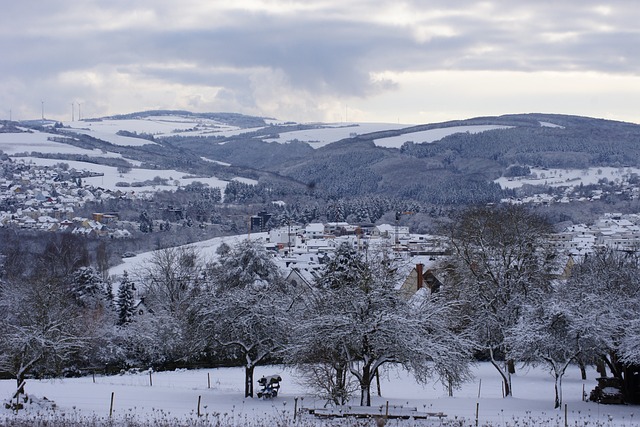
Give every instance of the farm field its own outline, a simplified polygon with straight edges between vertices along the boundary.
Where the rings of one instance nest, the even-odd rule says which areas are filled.
[[[325,403],[297,380],[298,376],[296,372],[280,366],[265,366],[256,368],[254,380],[276,373],[282,376],[280,394],[274,399],[243,398],[243,384],[244,372],[242,368],[226,368],[165,372],[144,372],[111,376],[92,376],[68,379],[27,380],[26,391],[29,395],[55,402],[56,410],[46,411],[39,405],[32,405],[16,416],[23,417],[38,411],[52,417],[61,416],[108,418],[113,393],[113,420],[138,419],[143,420],[178,419],[186,422],[205,419],[223,421],[223,425],[260,425],[266,420],[292,422],[294,409],[323,408]],[[564,410],[553,410],[553,378],[541,368],[518,367],[518,372],[513,378],[514,397],[504,399],[498,375],[489,363],[480,363],[475,368],[475,379],[454,392],[454,397],[448,397],[444,388],[437,382],[424,385],[417,384],[406,372],[393,368],[386,370],[381,377],[381,396],[377,395],[376,386],[372,387],[372,408],[383,413],[386,404],[414,408],[421,412],[442,412],[448,416],[444,420],[414,421],[392,421],[400,425],[475,425],[475,412],[478,407],[478,425],[498,426],[533,425],[564,425]],[[582,401],[583,386],[587,393],[595,386],[595,371],[589,370],[587,381],[581,381],[578,367],[570,367],[563,382],[564,402],[567,406],[567,424],[573,426],[631,426],[640,425],[634,416],[639,407],[622,405],[604,405]],[[14,380],[2,380],[0,384],[0,394],[5,398],[11,395],[15,388]],[[0,411],[0,421],[16,417],[3,407]],[[317,422],[313,416],[299,412],[298,421]],[[331,425],[351,425],[352,421],[333,420]],[[326,425],[327,420],[319,420],[317,425]],[[197,416],[199,399],[201,418]]]

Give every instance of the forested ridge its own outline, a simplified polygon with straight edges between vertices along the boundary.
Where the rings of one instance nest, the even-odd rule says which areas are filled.
[[[496,202],[513,194],[494,183],[495,179],[512,174],[515,167],[578,169],[609,166],[616,167],[640,166],[640,125],[585,117],[549,114],[523,114],[478,118],[415,126],[358,135],[356,125],[351,137],[314,149],[307,143],[295,139],[283,144],[268,141],[286,132],[316,128],[323,126],[286,123],[267,126],[264,119],[224,113],[190,114],[194,117],[221,119],[247,129],[248,133],[238,135],[186,136],[179,135],[157,138],[144,134],[134,136],[149,140],[149,144],[133,147],[116,146],[89,136],[76,134],[72,137],[63,129],[52,130],[61,134],[57,140],[82,147],[116,152],[127,158],[143,162],[143,166],[154,168],[174,168],[191,174],[214,175],[225,180],[238,176],[257,180],[261,200],[268,203],[269,195],[301,193],[317,201],[380,195],[440,207]],[[476,125],[499,126],[503,128],[474,133],[455,133],[431,143],[422,143],[419,131]],[[403,137],[407,139],[400,148],[388,148],[377,146],[374,141],[387,137]],[[117,117],[130,118],[167,114],[172,111],[153,111]],[[43,156],[64,159],[64,155],[41,154]]]
[[[282,144],[266,142],[257,134],[253,137],[205,138],[176,137],[166,142],[233,165],[271,171],[281,176],[313,187],[318,197],[352,197],[376,194],[405,198],[429,204],[444,205],[495,202],[510,194],[491,182],[504,174],[511,165],[535,167],[579,169],[597,166],[636,166],[640,157],[640,125],[584,117],[546,114],[523,114],[496,117],[484,117],[356,135],[314,150],[300,140]],[[476,133],[455,133],[432,143],[421,143],[418,132],[433,129],[474,125],[492,125],[509,127]],[[381,138],[405,135],[407,140],[400,149],[377,147],[373,141]],[[282,130],[267,128],[269,134]]]

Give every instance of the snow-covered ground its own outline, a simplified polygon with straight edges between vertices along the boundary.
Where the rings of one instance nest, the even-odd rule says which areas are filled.
[[[115,417],[136,416],[146,419],[156,418],[164,414],[180,418],[195,418],[199,398],[202,414],[224,414],[241,425],[253,425],[252,420],[261,420],[270,417],[291,417],[298,397],[297,408],[322,408],[325,403],[299,382],[297,372],[278,366],[256,367],[254,379],[277,372],[283,379],[278,397],[272,400],[243,398],[244,374],[243,368],[224,368],[184,371],[144,373],[67,379],[27,380],[26,393],[54,401],[60,413],[88,415],[108,416],[112,392],[114,396],[113,411]],[[418,384],[404,371],[394,368],[387,370],[381,377],[381,396],[377,396],[375,383],[372,388],[372,406],[382,411],[386,404],[413,407],[422,412],[443,412],[449,420],[465,418],[470,422],[462,425],[473,425],[477,407],[480,426],[490,422],[492,426],[516,425],[515,420],[529,420],[529,425],[564,425],[564,410],[553,410],[554,382],[548,373],[538,368],[520,368],[513,378],[514,397],[503,399],[500,378],[490,363],[479,363],[475,369],[475,379],[454,392],[454,397],[448,397],[441,383]],[[567,406],[567,424],[573,426],[625,426],[638,425],[637,406],[602,405],[582,400],[583,387],[587,394],[595,385],[595,371],[588,371],[589,380],[581,381],[578,367],[572,366],[567,371],[564,382],[564,402]],[[5,399],[15,391],[15,380],[1,380],[0,395]],[[410,421],[399,421],[398,425],[417,425]],[[0,415],[10,415],[9,411],[0,408]]]
[[[121,154],[97,149],[91,150],[49,140],[50,137],[64,138],[64,136],[37,131],[21,133],[0,133],[0,150],[12,157],[17,161],[30,162],[36,165],[49,166],[59,163],[66,163],[72,168],[104,174],[104,176],[84,178],[83,183],[106,189],[140,193],[164,190],[173,190],[196,181],[224,190],[228,182],[215,177],[194,177],[176,170],[140,169],[141,162],[124,158]],[[90,125],[93,129],[76,129],[74,132],[90,135],[116,145],[137,146],[154,143],[147,140],[116,135],[117,131],[124,129],[129,131],[154,133],[162,130],[164,126],[169,127],[180,125],[193,127],[195,122],[170,121],[168,116],[157,120],[106,120],[99,122],[71,122],[80,126]],[[39,158],[28,156],[32,151],[48,154],[64,154],[83,155],[91,157],[120,158],[128,161],[133,167],[129,172],[123,173],[118,172],[116,167],[78,161]],[[152,180],[157,177],[168,180],[167,185],[150,185],[135,187],[116,186],[116,183],[134,184]],[[257,181],[246,178],[234,178],[245,183],[256,185]],[[231,132],[238,130],[234,128]]]
[[[279,138],[266,140],[270,142],[286,143],[295,140],[307,143],[314,148],[318,148],[328,144],[334,142],[357,135],[380,131],[400,129],[408,127],[410,125],[380,123],[338,123],[334,124],[323,124],[321,128],[287,132],[282,132]]]
[[[178,134],[188,136],[201,135],[205,135],[212,132],[234,131],[240,128],[228,125],[213,120],[193,117],[171,116],[150,116],[145,118],[133,119],[103,119],[99,121],[83,121],[65,122],[64,125],[76,130],[87,130],[98,133],[115,135],[118,131],[123,130],[131,132],[151,134],[157,137],[169,136]]]
[[[146,139],[119,135],[113,133],[93,130],[91,129],[74,129],[68,131],[73,133],[86,135],[119,146],[126,146],[135,147],[152,144],[156,144],[157,143]]]
[[[358,135],[381,131],[394,130],[406,128],[411,125],[380,123],[341,123],[327,127],[282,133],[279,138],[268,140],[275,142],[284,143],[296,140],[305,142],[314,148],[318,148],[333,142]],[[430,143],[441,139],[451,134],[468,132],[477,133],[491,130],[508,128],[508,126],[488,125],[472,125],[468,126],[462,126],[448,127],[408,133],[398,136],[375,139],[374,144],[378,146],[392,148],[399,148],[407,141],[412,141],[418,143]]]
[[[623,176],[632,174],[630,173],[640,174],[640,169],[636,168],[594,167],[586,169],[549,169],[531,168],[531,175],[526,177],[520,177],[508,178],[502,177],[494,181],[504,188],[512,189],[521,187],[526,184],[537,185],[543,185],[548,187],[571,186],[578,186],[582,183],[583,185],[594,184],[604,178],[610,181],[620,180]]]
[[[0,150],[11,156],[21,153],[25,153],[38,152],[48,154],[74,154],[85,155],[93,157],[105,157],[118,158],[122,157],[119,153],[111,153],[96,149],[92,150],[82,148],[67,144],[48,140],[48,138],[55,136],[61,137],[62,136],[41,132],[35,131],[30,133],[0,133]]]
[[[510,128],[510,126],[488,125],[470,125],[468,126],[458,126],[441,128],[404,134],[399,136],[378,139],[374,140],[375,145],[390,148],[400,148],[405,142],[410,141],[417,143],[429,143],[437,141],[447,136],[458,133],[465,133],[465,132],[473,134],[498,129],[505,129]]]
[[[268,233],[253,233],[250,235],[239,235],[218,237],[190,244],[185,246],[191,248],[195,248],[199,255],[205,260],[211,261],[215,260],[217,256],[216,251],[219,246],[224,242],[231,246],[242,240],[249,238],[252,240],[263,240],[268,237]],[[126,271],[130,273],[136,271],[147,263],[154,255],[154,251],[150,251],[139,254],[133,257],[123,259],[123,263],[109,269],[109,275],[115,278],[121,276]]]
[[[36,158],[26,158],[24,159],[37,165],[46,166],[50,166],[59,163],[66,163],[72,168],[79,170],[86,169],[98,173],[103,173],[105,176],[100,176],[83,178],[83,183],[106,189],[115,190],[120,190],[124,192],[153,192],[163,190],[174,190],[179,186],[187,185],[195,181],[199,181],[212,187],[219,187],[223,191],[228,182],[219,179],[215,177],[190,177],[183,172],[173,170],[132,168],[129,172],[123,173],[119,173],[116,167],[94,164],[89,164],[84,162],[64,160]],[[120,187],[116,185],[119,182],[125,182],[129,184],[153,180],[156,176],[168,180],[168,185],[150,185],[135,187]],[[243,178],[243,182],[248,181]]]

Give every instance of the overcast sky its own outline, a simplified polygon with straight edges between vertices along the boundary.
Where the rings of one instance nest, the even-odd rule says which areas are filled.
[[[39,119],[43,105],[46,118],[71,120],[73,102],[76,118],[79,104],[83,118],[154,109],[184,109],[196,112],[234,112],[299,121],[343,121],[425,123],[479,116],[526,112],[543,112],[584,115],[640,123],[640,5],[634,0],[504,0],[500,1],[434,0],[5,0],[0,11],[0,119]]]

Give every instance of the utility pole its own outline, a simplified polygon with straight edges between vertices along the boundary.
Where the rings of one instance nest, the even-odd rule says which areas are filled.
[[[44,123],[44,102],[45,101],[41,100],[41,114],[42,120]]]
[[[291,218],[289,217],[287,217],[288,227],[288,255],[290,258],[291,254]]]

